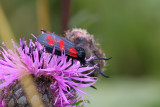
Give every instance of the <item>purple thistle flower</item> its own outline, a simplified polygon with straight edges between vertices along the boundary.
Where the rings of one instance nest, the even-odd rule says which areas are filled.
[[[52,82],[50,85],[50,87],[53,92],[54,101],[54,105],[57,107],[65,106],[66,107],[74,107],[74,105],[73,104],[79,100],[83,100],[83,105],[86,102],[83,97],[82,93],[87,95],[89,96],[90,95],[85,92],[78,87],[88,87],[93,85],[97,80],[97,79],[98,78],[89,76],[90,74],[94,72],[94,70],[95,66],[89,67],[91,66],[85,66],[87,67],[82,66],[78,60],[75,60],[71,59],[68,61],[64,51],[61,56],[54,55],[54,48],[52,54],[45,52],[45,49],[37,40],[34,44],[31,39],[28,47],[24,38],[22,41],[20,38],[20,47],[16,46],[14,42],[12,41],[14,47],[14,51],[10,50],[6,46],[2,47],[2,51],[0,51],[0,54],[4,57],[0,57],[0,80],[2,83],[0,84],[0,88],[4,88],[4,89],[15,80],[18,80],[24,76],[27,75],[31,74],[37,77],[43,76],[50,77]],[[91,58],[87,60],[91,60],[93,58]]]

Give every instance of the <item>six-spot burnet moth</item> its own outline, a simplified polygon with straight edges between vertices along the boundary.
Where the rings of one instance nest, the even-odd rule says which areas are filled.
[[[70,57],[74,59],[76,59],[80,61],[82,65],[85,65],[86,64],[85,55],[86,57],[85,52],[85,50],[81,47],[77,47],[75,44],[68,40],[55,34],[56,33],[51,33],[47,32],[48,33],[44,33],[38,36],[37,39],[41,44],[45,46],[47,52],[52,53],[53,49],[55,49],[55,54],[60,56],[61,54],[61,52],[65,51],[65,54]],[[112,58],[112,57],[110,58],[103,58],[93,59],[96,60],[108,60]],[[104,75],[101,71],[98,71],[102,76],[107,77],[109,76]],[[47,31],[42,30],[40,30],[45,32]]]

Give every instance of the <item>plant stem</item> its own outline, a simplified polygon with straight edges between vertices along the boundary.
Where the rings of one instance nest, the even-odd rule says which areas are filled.
[[[62,0],[62,6],[61,4],[62,8],[61,6],[62,10],[61,21],[61,33],[65,33],[63,32],[65,31],[68,29],[68,25],[70,13],[70,8],[71,0]]]

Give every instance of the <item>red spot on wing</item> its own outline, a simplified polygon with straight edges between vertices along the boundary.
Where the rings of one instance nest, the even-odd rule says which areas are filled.
[[[77,54],[77,51],[73,48],[71,48],[69,49],[71,53]]]
[[[59,48],[60,50],[64,50],[64,46],[65,42],[62,40],[60,40],[59,43],[60,47]]]
[[[77,54],[71,53],[70,51],[69,55],[73,57],[77,57]]]
[[[53,46],[54,42],[54,40],[49,40],[48,43],[50,46]]]
[[[59,41],[60,46],[62,46],[66,43],[62,40]]]
[[[59,48],[61,49],[59,50],[64,50],[64,46],[61,45]]]
[[[52,39],[52,36],[51,35],[47,35],[47,39]]]

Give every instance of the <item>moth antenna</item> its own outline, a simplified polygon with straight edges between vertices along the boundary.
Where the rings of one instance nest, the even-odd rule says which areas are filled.
[[[103,77],[107,78],[111,78],[110,77],[104,74],[97,68],[95,68],[97,72],[98,71]]]
[[[90,87],[97,90],[97,88],[95,86],[91,85]]]
[[[98,68],[94,67],[94,69],[98,72],[104,77],[106,78],[110,78],[110,77],[102,73]],[[92,67],[92,64],[88,64],[91,65]]]
[[[108,58],[98,58],[93,60],[108,60],[112,58],[112,57]]]

